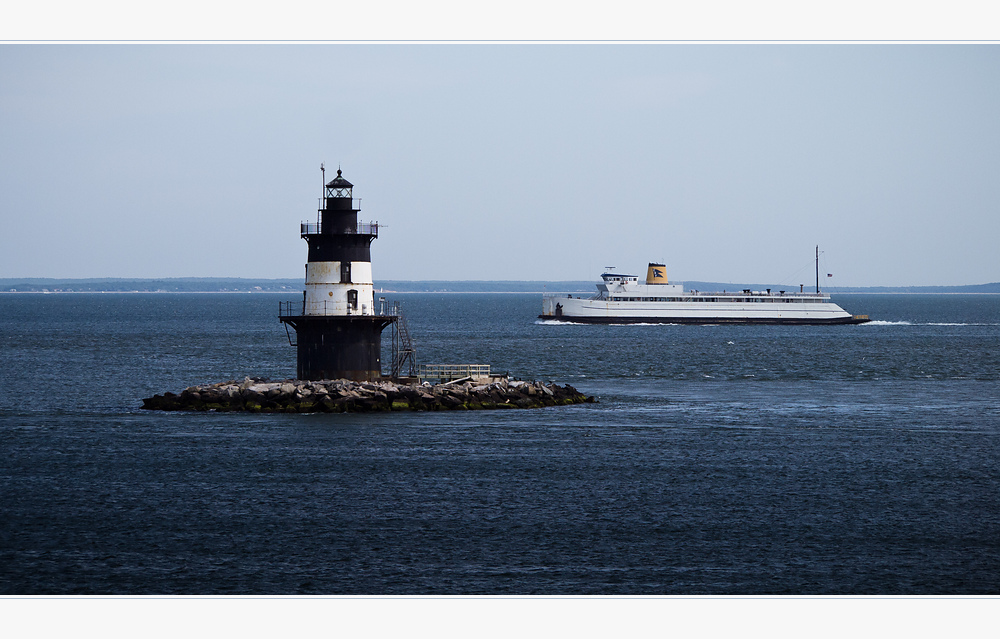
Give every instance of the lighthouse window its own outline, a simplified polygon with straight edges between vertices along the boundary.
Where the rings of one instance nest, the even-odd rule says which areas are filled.
[[[345,261],[341,263],[341,283],[351,283],[351,262]]]
[[[352,310],[357,310],[358,304],[358,291],[353,289],[348,291],[347,296],[348,305]]]

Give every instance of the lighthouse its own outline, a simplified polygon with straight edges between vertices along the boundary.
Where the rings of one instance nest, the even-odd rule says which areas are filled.
[[[324,187],[316,223],[301,223],[301,236],[309,245],[302,302],[281,303],[279,320],[295,331],[297,354],[297,378],[305,380],[335,379],[372,380],[381,377],[381,334],[383,329],[396,321],[396,317],[375,306],[371,259],[371,242],[378,237],[378,222],[359,223],[360,200],[355,204],[353,184],[343,177],[339,167],[336,178],[326,183],[325,169],[322,165]]]

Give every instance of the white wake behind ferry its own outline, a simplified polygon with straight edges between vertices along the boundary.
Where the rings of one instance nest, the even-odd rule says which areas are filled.
[[[830,300],[830,296],[819,292],[818,279],[816,293],[777,291],[755,291],[751,290],[715,292],[685,291],[683,284],[668,284],[664,264],[649,263],[645,284],[639,284],[637,276],[608,272],[601,275],[603,282],[597,285],[598,293],[590,298],[561,294],[544,294],[541,319],[585,323],[626,324],[644,323],[709,324],[735,323],[748,324],[860,324],[870,321],[868,315],[852,315]]]

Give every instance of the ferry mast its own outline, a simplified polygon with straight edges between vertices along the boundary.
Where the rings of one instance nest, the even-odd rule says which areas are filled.
[[[815,269],[816,269],[815,273],[816,277],[816,293],[818,294],[820,293],[819,280],[819,249],[817,244],[816,248]]]
[[[283,303],[279,311],[279,320],[296,331],[297,377],[303,380],[337,379],[372,380],[381,378],[381,334],[383,329],[396,321],[397,316],[375,307],[370,245],[378,236],[378,222],[359,223],[360,199],[355,207],[353,187],[338,168],[336,178],[325,184],[317,223],[301,223],[301,236],[309,244],[302,304],[292,302]]]

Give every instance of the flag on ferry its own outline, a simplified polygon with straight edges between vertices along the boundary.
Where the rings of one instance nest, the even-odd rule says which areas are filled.
[[[829,274],[828,272],[827,277],[833,277],[833,276],[830,272]]]

